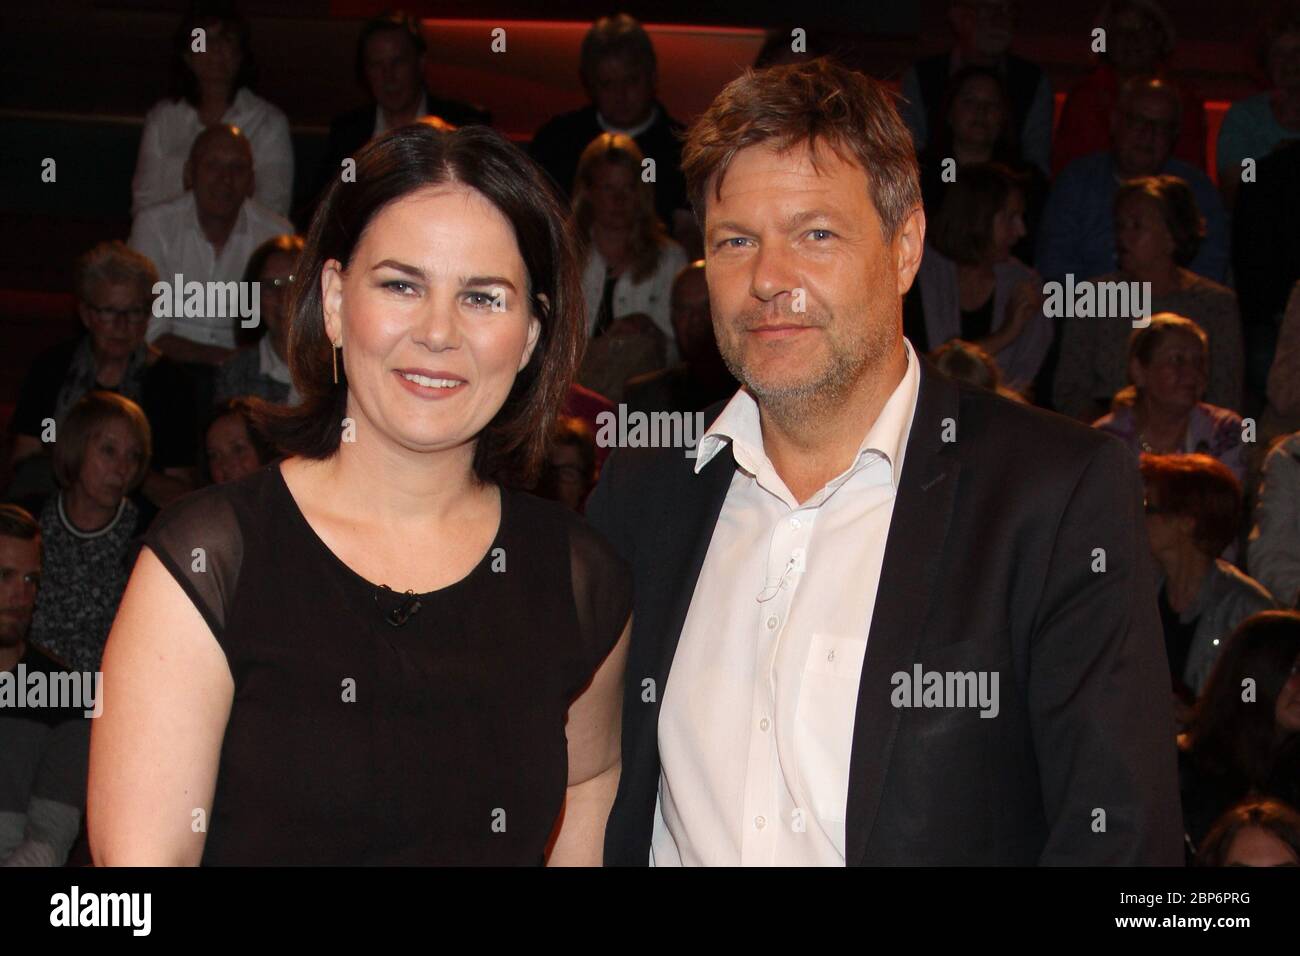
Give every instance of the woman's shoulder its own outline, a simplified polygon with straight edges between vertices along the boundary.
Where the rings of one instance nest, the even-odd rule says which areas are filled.
[[[258,514],[266,510],[267,497],[277,476],[273,470],[279,466],[273,462],[240,479],[198,488],[167,504],[156,515],[146,531],[145,543],[177,547],[191,541],[193,547],[199,547],[198,541],[219,542],[227,549],[242,550],[244,527],[256,523]]]
[[[1187,295],[1223,306],[1236,303],[1236,296],[1234,291],[1228,287],[1197,273],[1186,270],[1185,283],[1182,294]]]
[[[145,126],[152,126],[186,119],[197,112],[193,106],[183,98],[167,96],[155,102],[145,114],[144,122]]]
[[[269,101],[259,96],[247,87],[241,87],[235,96],[234,103],[237,112],[254,117],[262,122],[277,125],[288,126],[287,115],[278,107]]]
[[[1017,282],[1028,280],[1042,283],[1038,273],[1030,266],[1015,256],[1010,256],[1005,260],[994,265],[995,273],[1000,280]]]
[[[678,271],[687,264],[687,255],[683,246],[674,239],[667,237],[660,237],[659,266],[661,271],[675,278]]]
[[[1255,125],[1270,119],[1272,113],[1270,93],[1266,91],[1247,96],[1233,102],[1229,107],[1224,116],[1224,125],[1241,123]]]
[[[1198,416],[1208,424],[1209,430],[1215,433],[1230,432],[1240,441],[1239,433],[1244,420],[1239,413],[1231,409],[1201,401],[1197,404],[1193,411],[1194,415]]]

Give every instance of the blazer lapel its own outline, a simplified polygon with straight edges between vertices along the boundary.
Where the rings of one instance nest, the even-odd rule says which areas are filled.
[[[958,389],[922,358],[919,391],[886,546],[859,687],[852,744],[847,803],[845,860],[850,865],[862,862],[880,802],[885,777],[898,730],[900,712],[890,704],[892,673],[909,668],[931,603],[936,571],[948,532],[960,466],[952,452],[953,442],[943,441],[948,418],[954,433],[958,425]]]

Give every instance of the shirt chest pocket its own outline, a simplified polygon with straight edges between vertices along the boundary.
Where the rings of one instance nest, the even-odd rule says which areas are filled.
[[[801,676],[794,732],[797,764],[804,794],[817,818],[830,823],[842,824],[845,818],[850,758],[858,691],[866,641],[863,637],[814,632]]]

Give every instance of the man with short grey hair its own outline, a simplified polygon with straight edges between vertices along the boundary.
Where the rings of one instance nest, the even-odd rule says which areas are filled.
[[[911,139],[882,84],[824,59],[747,73],[727,86],[692,129],[683,152],[684,175],[705,235],[705,268],[719,350],[744,389],[705,417],[711,423],[694,449],[626,447],[611,455],[585,513],[633,567],[635,602],[624,702],[622,778],[606,832],[607,865],[1176,865],[1182,854],[1171,692],[1135,465],[1125,446],[1104,433],[941,376],[902,336],[902,300],[922,260],[925,224]]]

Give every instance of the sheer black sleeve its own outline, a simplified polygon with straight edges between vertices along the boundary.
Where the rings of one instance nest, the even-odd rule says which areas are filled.
[[[237,585],[244,552],[244,539],[235,508],[222,486],[213,486],[192,493],[168,505],[157,515],[144,535],[142,543],[150,549],[180,585],[209,626],[224,650],[225,625]]]
[[[579,679],[572,692],[574,696],[583,689],[619,640],[632,610],[633,588],[630,568],[601,535],[583,521],[575,520],[570,526],[569,536],[572,587],[578,615]]]

